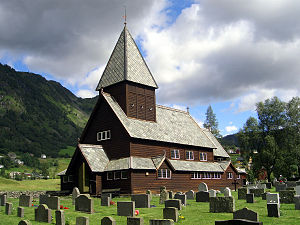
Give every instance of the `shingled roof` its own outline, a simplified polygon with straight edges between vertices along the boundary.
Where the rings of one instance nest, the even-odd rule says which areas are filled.
[[[157,105],[156,108],[156,122],[141,120],[127,117],[122,109],[117,102],[110,94],[102,92],[102,95],[123,125],[131,137],[136,138],[159,141],[194,146],[212,148],[216,148],[213,142],[205,135],[203,131],[193,119],[187,112],[166,107]]]
[[[96,89],[98,91],[102,88],[121,82],[126,80],[156,88],[158,87],[152,75],[141,54],[134,40],[128,30],[126,26],[125,26],[120,36],[108,62],[100,80]]]

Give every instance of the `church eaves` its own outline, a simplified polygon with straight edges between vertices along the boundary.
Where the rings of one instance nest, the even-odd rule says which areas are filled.
[[[122,32],[112,53],[104,71],[96,89],[98,91],[104,88],[117,83],[124,81],[129,81],[140,84],[155,88],[159,88],[158,87],[152,75],[141,54],[136,44],[128,30],[125,25]]]

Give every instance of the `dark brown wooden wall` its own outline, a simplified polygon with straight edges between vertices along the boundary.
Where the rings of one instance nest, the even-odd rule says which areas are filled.
[[[129,157],[129,136],[127,132],[123,126],[109,106],[107,102],[103,98],[99,98],[100,104],[99,102],[98,107],[95,112],[90,119],[91,120],[88,125],[86,129],[85,134],[82,138],[81,143],[88,144],[93,144],[102,145],[109,159],[116,159],[124,157]],[[111,139],[102,141],[97,141],[97,132],[105,131],[110,129],[111,133]]]
[[[130,171],[128,174],[128,179],[109,180],[107,180],[107,172],[104,172],[102,176],[102,189],[115,189],[119,188],[121,189],[120,192],[122,194],[127,194],[131,193],[131,180]]]
[[[171,159],[171,150],[176,149],[178,149],[180,153],[180,160],[186,160],[185,151],[189,150],[194,152],[194,161],[199,161],[199,152],[203,152],[207,153],[207,161],[211,161],[210,162],[214,161],[213,155],[213,151],[212,149],[204,148],[200,148],[189,146],[177,145],[168,143],[158,142],[149,141],[137,140],[132,140],[130,144],[130,152],[131,156],[149,157],[156,156],[164,154],[165,151],[166,153],[166,157],[170,159]]]
[[[104,88],[104,92],[111,94],[116,100],[126,114],[127,114],[127,104],[126,83],[122,82],[111,86]]]

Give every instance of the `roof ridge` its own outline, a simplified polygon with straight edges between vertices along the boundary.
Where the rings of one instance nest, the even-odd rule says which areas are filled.
[[[183,110],[178,109],[167,106],[156,104],[157,107],[169,110],[178,112],[182,113],[189,114],[189,113]]]

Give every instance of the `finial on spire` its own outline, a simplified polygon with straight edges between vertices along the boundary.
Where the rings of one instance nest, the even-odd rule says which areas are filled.
[[[126,6],[124,6],[124,9],[125,13],[123,17],[124,19],[124,24],[126,27],[127,21],[126,8]]]
[[[189,106],[187,106],[186,111],[187,109],[187,113],[189,113]]]

